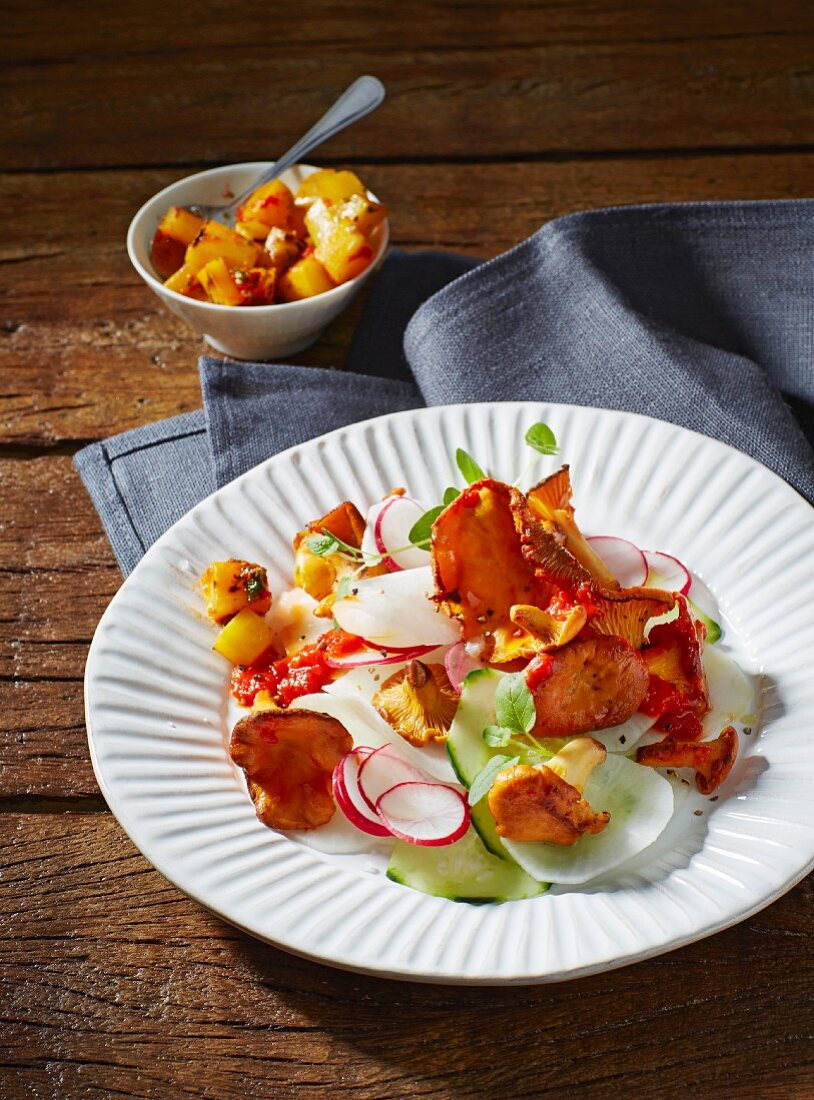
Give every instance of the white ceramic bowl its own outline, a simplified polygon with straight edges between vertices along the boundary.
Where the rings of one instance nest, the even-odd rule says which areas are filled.
[[[171,311],[180,317],[218,351],[236,358],[249,359],[280,359],[292,355],[313,343],[329,323],[347,307],[384,256],[389,240],[389,221],[385,220],[370,238],[376,254],[370,265],[357,277],[313,298],[266,306],[238,307],[222,306],[189,298],[167,289],[156,275],[150,259],[150,244],[160,219],[171,205],[216,204],[225,202],[230,194],[239,194],[270,167],[270,162],[251,162],[211,169],[186,177],[166,187],[143,205],[131,222],[127,237],[128,254],[134,266],[146,283]],[[294,192],[305,178],[318,169],[301,163],[282,173],[280,177]]]

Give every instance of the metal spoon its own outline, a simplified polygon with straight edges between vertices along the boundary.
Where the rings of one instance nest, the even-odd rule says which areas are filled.
[[[190,204],[187,208],[205,220],[215,220],[231,226],[237,208],[258,187],[277,177],[289,167],[298,162],[310,151],[369,113],[381,104],[385,96],[385,88],[377,78],[366,74],[354,81],[308,132],[277,160],[271,168],[252,183],[246,190],[225,205]]]

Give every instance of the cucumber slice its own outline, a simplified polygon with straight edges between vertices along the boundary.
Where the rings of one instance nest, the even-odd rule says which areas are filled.
[[[486,849],[493,854],[506,861],[514,862],[506,850],[497,832],[495,822],[488,805],[486,798],[482,798],[475,806],[470,807],[470,814],[471,822]]]
[[[636,764],[621,755],[609,754],[606,760],[593,771],[584,790],[585,798],[596,811],[610,811],[611,819],[603,833],[584,836],[569,847],[540,842],[520,842],[503,839],[502,843],[517,863],[534,878],[559,884],[581,884],[606,872],[632,857],[655,841],[671,819],[674,808],[673,790],[669,781],[652,768]]]
[[[479,904],[524,899],[540,895],[548,889],[548,884],[536,881],[514,864],[497,858],[488,852],[474,830],[470,829],[461,839],[447,846],[428,847],[399,842],[395,846],[387,870],[387,877],[393,881],[424,893],[451,900]]]
[[[463,683],[460,701],[447,738],[447,752],[453,768],[459,780],[468,788],[492,756],[504,750],[491,748],[483,742],[482,735],[485,726],[495,723],[495,694],[503,673],[490,668],[474,669],[467,675]]]
[[[723,631],[721,625],[708,615],[689,597],[687,597],[688,604],[692,613],[696,619],[702,622],[706,629],[706,643],[711,646],[718,642],[723,635]]]

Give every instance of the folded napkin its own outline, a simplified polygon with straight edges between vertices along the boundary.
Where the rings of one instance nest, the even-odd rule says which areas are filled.
[[[200,362],[203,410],[119,435],[78,452],[75,460],[125,574],[167,527],[207,494],[274,453],[322,433],[368,417],[419,406],[474,401],[540,400],[599,406],[648,414],[711,435],[759,459],[814,502],[814,200],[636,206],[574,214],[551,222],[512,251],[484,264],[451,254],[392,252],[379,272],[343,372],[276,364],[241,363],[205,357]]]

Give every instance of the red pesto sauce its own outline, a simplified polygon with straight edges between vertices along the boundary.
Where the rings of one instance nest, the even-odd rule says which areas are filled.
[[[300,696],[318,692],[335,677],[337,671],[327,664],[327,658],[336,658],[362,648],[360,639],[341,630],[330,630],[320,636],[316,643],[305,647],[292,657],[279,658],[271,649],[249,666],[235,666],[231,679],[231,693],[238,702],[246,706],[252,705],[258,692],[262,690],[269,692],[279,706],[285,707]]]

